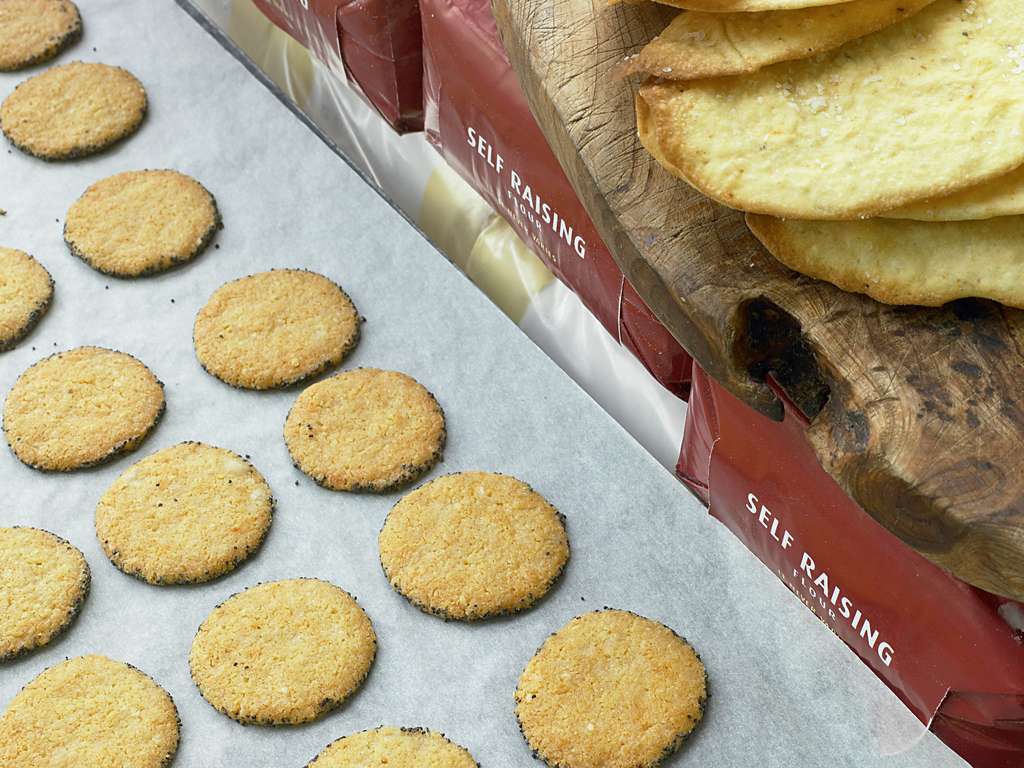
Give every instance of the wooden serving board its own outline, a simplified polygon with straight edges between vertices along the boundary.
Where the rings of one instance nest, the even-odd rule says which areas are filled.
[[[861,507],[917,551],[965,581],[991,591],[1024,601],[1024,313],[981,301],[960,302],[940,309],[890,307],[796,274],[775,261],[747,230],[741,214],[712,202],[659,168],[636,139],[634,99],[637,83],[617,76],[620,63],[660,32],[675,11],[650,4],[605,5],[605,0],[493,0],[498,26],[538,122],[620,267],[657,316],[706,371],[760,412],[781,419],[781,405],[763,379],[771,372],[812,421],[807,437],[824,467]]]

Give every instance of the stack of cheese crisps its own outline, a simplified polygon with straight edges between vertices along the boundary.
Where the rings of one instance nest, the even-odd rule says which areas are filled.
[[[651,76],[641,87],[636,101],[640,140],[661,164],[710,198],[747,213],[747,225],[775,257],[793,269],[891,304],[937,305],[962,297],[983,297],[1024,308],[1024,44],[1024,0],[670,0],[685,10],[627,66],[633,72]]]

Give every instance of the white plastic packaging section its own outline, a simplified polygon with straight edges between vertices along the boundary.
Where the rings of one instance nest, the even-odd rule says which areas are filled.
[[[575,294],[558,281],[491,207],[449,167],[421,134],[397,135],[352,87],[271,22],[248,0],[187,0],[210,20],[279,90],[336,145],[341,152],[453,262],[459,266],[540,347],[667,469],[674,470],[681,443],[687,405],[658,384],[637,359],[606,332]]]

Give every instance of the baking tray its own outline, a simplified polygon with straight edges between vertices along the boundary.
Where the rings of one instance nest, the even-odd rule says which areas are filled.
[[[0,524],[40,526],[67,538],[84,552],[94,572],[92,590],[77,621],[52,645],[0,667],[0,708],[41,670],[69,656],[95,652],[133,663],[171,692],[182,716],[182,740],[175,766],[302,766],[332,739],[383,723],[434,727],[468,747],[484,766],[534,765],[514,719],[512,694],[519,672],[545,636],[581,612],[610,604],[656,618],[686,635],[702,654],[710,673],[712,695],[705,722],[672,766],[959,766],[963,763],[922,728],[889,691],[665,471],[359,177],[188,15],[173,4],[82,0],[85,38],[59,60],[95,60],[125,66],[141,78],[150,95],[150,113],[138,134],[104,155],[71,163],[47,164],[13,151],[0,153],[0,243],[33,253],[57,281],[54,305],[34,333],[0,359],[0,392],[5,394],[21,371],[47,353],[87,343],[117,348],[141,358],[166,384],[168,413],[138,451],[99,468],[67,474],[35,473],[0,448]],[[436,394],[448,417],[449,439],[444,462],[430,475],[477,468],[513,473],[538,489],[567,516],[573,559],[551,595],[528,614],[471,625],[446,623],[417,611],[390,589],[377,562],[376,533],[397,495],[346,495],[323,490],[292,467],[280,431],[297,390],[260,394],[232,389],[202,372],[191,349],[193,316],[219,284],[272,266],[316,269],[343,284],[367,319],[361,344],[344,366],[392,367],[411,373]],[[356,594],[379,634],[379,655],[365,685],[346,705],[311,725],[279,728],[243,727],[216,712],[201,698],[188,676],[187,654],[194,632],[211,609],[229,595],[258,582],[297,576],[326,578]],[[93,530],[93,509],[103,491],[134,459],[189,438],[250,455],[273,489],[278,503],[270,535],[258,554],[227,577],[199,586],[153,587],[120,573],[103,556]],[[173,167],[199,178],[216,196],[226,224],[211,248],[193,264],[159,276],[127,282],[100,275],[69,255],[60,237],[64,212],[89,183],[119,170]],[[0,93],[6,95],[24,74],[0,74]]]

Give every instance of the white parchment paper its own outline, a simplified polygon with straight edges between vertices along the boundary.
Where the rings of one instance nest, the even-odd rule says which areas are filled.
[[[951,766],[964,764],[927,733],[898,755],[881,756],[899,737],[922,729],[894,696],[748,552],[469,283],[190,17],[172,3],[81,0],[86,37],[59,61],[79,58],[127,66],[150,92],[150,113],[139,133],[105,155],[52,165],[0,148],[0,243],[32,252],[56,278],[56,303],[32,335],[0,359],[0,393],[6,394],[20,372],[46,353],[93,343],[133,353],[166,382],[167,415],[139,451],[99,468],[62,475],[31,471],[0,446],[0,525],[33,525],[53,531],[81,548],[93,569],[93,588],[77,622],[53,645],[0,667],[0,709],[37,673],[68,656],[95,652],[133,663],[171,692],[184,723],[176,767],[302,766],[331,740],[382,723],[434,727],[467,747],[485,767],[534,765],[514,719],[512,693],[519,673],[543,638],[580,612],[611,604],[658,619],[688,637],[702,655],[710,672],[712,695],[704,723],[672,766]],[[376,534],[396,495],[346,495],[321,489],[291,466],[280,431],[296,392],[254,393],[231,389],[201,371],[190,346],[193,317],[214,289],[231,278],[273,267],[311,267],[342,283],[368,320],[362,341],[345,366],[371,365],[406,370],[435,392],[447,415],[450,439],[439,473],[478,468],[509,472],[531,483],[567,515],[572,561],[550,597],[525,615],[475,625],[447,624],[419,612],[389,588],[377,561]],[[344,707],[308,726],[279,728],[243,727],[216,712],[201,698],[188,676],[187,653],[197,627],[217,602],[257,582],[297,576],[328,578],[359,597],[379,635],[379,655],[365,685]],[[164,446],[191,438],[250,455],[274,489],[278,507],[269,536],[260,553],[224,579],[196,587],[153,587],[122,574],[106,560],[94,536],[93,507],[106,486],[133,461]],[[195,176],[216,195],[226,225],[207,254],[179,271],[135,281],[121,281],[98,274],[68,254],[61,237],[64,212],[89,183],[119,170],[173,167]],[[0,95],[6,96],[25,74],[2,74]]]

